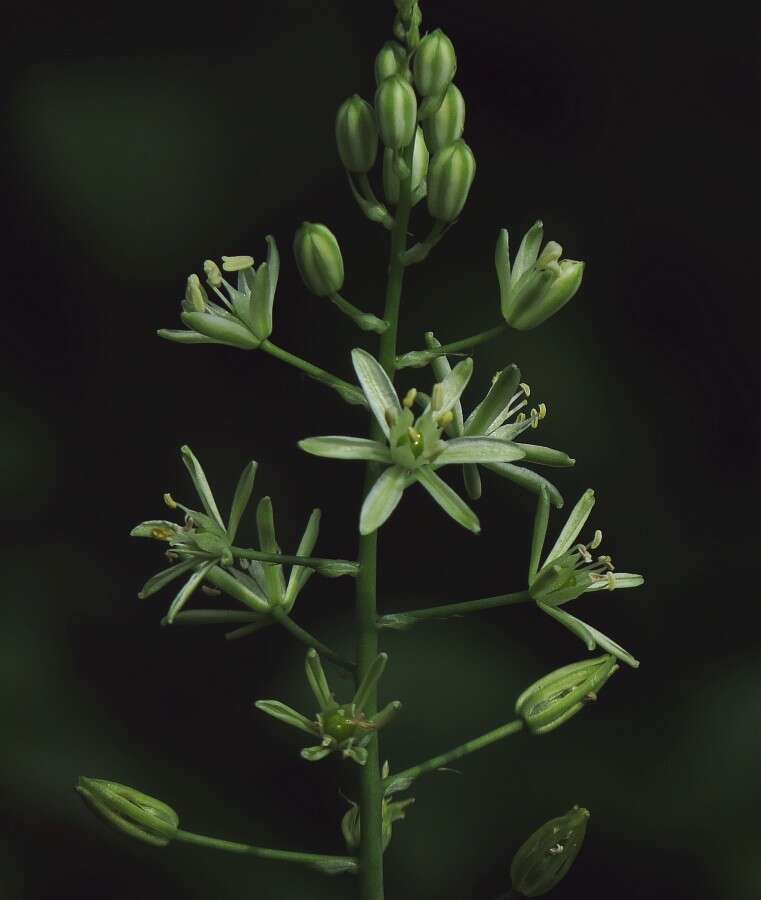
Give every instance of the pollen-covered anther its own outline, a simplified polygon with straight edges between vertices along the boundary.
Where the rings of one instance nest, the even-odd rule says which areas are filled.
[[[236,255],[234,256],[222,256],[223,264],[223,270],[226,272],[237,272],[254,266],[254,259],[249,255]]]
[[[170,493],[166,492],[163,496],[163,500],[167,507],[173,509],[177,509],[177,504],[172,497]]]
[[[169,529],[165,528],[157,527],[151,530],[151,536],[157,540],[167,541],[171,540],[174,536],[173,532]]]
[[[520,382],[519,386],[523,392],[523,393],[527,398],[529,397],[531,392],[530,387],[527,383]]]
[[[542,402],[538,406],[538,417],[540,420],[545,418],[547,415],[547,409],[546,404]]]
[[[454,413],[450,410],[448,410],[439,417],[438,423],[441,428],[445,428],[453,422],[454,418]]]
[[[589,549],[593,550],[600,546],[603,538],[603,534],[601,530],[597,529],[594,534],[592,541],[587,545]]]
[[[204,272],[206,276],[207,283],[213,287],[218,287],[222,285],[223,279],[221,272],[217,264],[211,260],[205,260],[203,266]]]
[[[579,544],[576,549],[585,563],[590,564],[593,562],[593,557],[589,552],[587,547],[583,544]]]
[[[406,394],[402,402],[403,408],[410,409],[413,405],[416,399],[418,392],[416,388],[411,388]]]
[[[602,555],[598,557],[598,562],[610,570],[614,570],[615,566],[613,565],[612,558],[608,555]]]
[[[526,414],[522,412],[520,412],[516,417],[516,423],[521,423],[525,421],[526,421]]]

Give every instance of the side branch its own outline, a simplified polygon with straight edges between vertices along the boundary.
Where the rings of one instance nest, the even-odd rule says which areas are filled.
[[[512,593],[494,596],[477,600],[427,608],[405,612],[387,614],[380,617],[377,622],[378,628],[388,628],[405,629],[426,620],[456,617],[497,607],[513,605],[532,601],[528,591]]]
[[[412,351],[396,358],[396,368],[400,369],[408,367],[423,367],[439,357],[467,350],[486,342],[504,333],[509,327],[505,321],[490,329],[460,340],[429,350]]]
[[[356,386],[338,377],[279,347],[268,340],[263,340],[259,348],[281,361],[301,370],[311,378],[333,389],[347,402],[354,405],[366,406],[367,402],[361,390]]]
[[[244,559],[254,560],[265,563],[296,565],[314,569],[320,574],[327,577],[339,577],[345,575],[357,576],[359,569],[359,563],[349,560],[294,556],[278,554],[271,554],[255,550],[232,547],[231,551],[234,557]]]
[[[342,657],[292,620],[281,608],[274,606],[270,612],[272,619],[285,628],[295,638],[307,646],[316,650],[322,655],[330,660],[336,665],[353,674],[356,670],[356,664]]]

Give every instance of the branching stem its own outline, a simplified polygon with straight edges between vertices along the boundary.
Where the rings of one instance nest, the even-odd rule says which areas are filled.
[[[302,643],[315,650],[338,666],[350,672],[355,672],[357,668],[356,664],[343,658],[296,623],[281,609],[277,607],[273,607],[270,614],[275,621],[282,626],[294,637]]]
[[[441,356],[469,350],[476,346],[489,341],[505,332],[508,328],[507,322],[502,322],[495,327],[460,340],[443,345],[433,350],[413,351],[398,357],[395,364],[398,370],[409,366],[421,367],[428,364],[434,359]]]
[[[352,404],[366,406],[366,401],[363,394],[359,388],[334,375],[279,347],[268,340],[263,340],[259,348],[281,361],[301,370],[311,378],[337,391],[343,399]]]
[[[392,613],[379,617],[377,624],[379,628],[407,627],[421,621],[436,619],[442,619],[464,615],[502,606],[514,605],[531,601],[531,597],[528,591],[493,596],[476,600],[414,610],[408,612]]]

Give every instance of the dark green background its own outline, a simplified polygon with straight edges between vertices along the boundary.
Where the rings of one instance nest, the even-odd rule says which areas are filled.
[[[356,212],[333,148],[332,115],[345,95],[372,92],[372,56],[390,31],[392,2],[233,4],[224,0],[196,13],[179,4],[50,4],[4,3],[6,111],[4,212],[2,509],[11,525],[5,537],[0,652],[2,820],[0,895],[8,900],[353,897],[354,883],[185,847],[147,849],[105,830],[80,804],[71,788],[80,772],[132,784],[173,804],[188,829],[285,848],[339,851],[338,821],[355,789],[351,765],[300,761],[298,735],[252,710],[260,696],[307,704],[300,649],[274,628],[232,645],[216,630],[161,630],[167,595],[140,602],[134,593],[161,562],[158,547],[126,537],[134,522],[163,514],[161,492],[193,496],[176,449],[186,441],[198,454],[225,504],[247,459],[260,461],[256,495],[272,494],[284,548],[293,549],[311,506],[324,509],[321,553],[353,557],[361,466],[304,457],[294,442],[313,433],[362,433],[363,414],[263,354],[165,344],[152,335],[157,326],[176,327],[184,278],[208,256],[264,251],[264,234],[275,234],[283,255],[274,340],[348,377],[348,348],[369,341],[301,287],[289,254],[292,232],[303,219],[325,221],[340,238],[347,266],[346,295],[363,308],[381,311],[387,236]],[[546,738],[518,736],[462,761],[462,775],[423,780],[386,856],[388,898],[488,900],[505,888],[511,853],[534,827],[578,802],[593,811],[587,845],[557,897],[749,900],[760,895],[758,772],[761,732],[758,620],[757,206],[758,202],[757,29],[750,4],[728,3],[708,15],[682,5],[430,2],[422,4],[427,26],[442,26],[455,40],[478,173],[466,213],[427,263],[408,272],[400,348],[418,347],[427,328],[448,341],[495,324],[500,312],[491,254],[499,226],[519,235],[539,216],[570,256],[589,261],[583,289],[571,306],[535,333],[511,334],[477,351],[470,406],[498,367],[515,360],[550,413],[540,435],[580,461],[555,479],[571,503],[589,485],[599,492],[594,518],[621,569],[646,573],[645,589],[581,598],[573,609],[637,654],[643,667],[618,674],[596,706]],[[515,608],[383,636],[391,657],[382,695],[405,701],[404,714],[383,736],[382,751],[397,770],[508,720],[518,691],[553,667],[584,657],[582,644],[531,608]],[[474,598],[522,586],[533,500],[509,483],[489,477],[479,507],[484,533],[475,539],[444,518],[420,491],[411,491],[381,535],[383,611]],[[295,611],[300,622],[349,652],[352,582],[313,579]],[[400,385],[428,387],[428,372],[404,373]]]

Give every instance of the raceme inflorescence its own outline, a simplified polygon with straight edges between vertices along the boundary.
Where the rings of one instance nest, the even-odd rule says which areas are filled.
[[[335,121],[336,148],[360,212],[389,236],[390,252],[383,314],[360,309],[342,294],[346,274],[340,244],[326,223],[305,221],[294,233],[295,264],[307,290],[346,316],[376,346],[347,348],[356,380],[347,381],[272,342],[281,258],[274,236],[266,235],[266,259],[257,266],[252,256],[238,255],[203,262],[203,278],[190,274],[179,312],[183,328],[158,331],[160,337],[184,345],[212,345],[266,353],[330,389],[355,408],[357,433],[304,436],[298,446],[310,456],[362,463],[366,472],[363,496],[357,499],[357,559],[315,557],[321,510],[306,511],[303,535],[292,556],[280,550],[271,498],[262,496],[255,504],[256,548],[241,544],[237,533],[256,490],[257,462],[244,465],[229,511],[223,515],[201,462],[186,445],[180,451],[197,498],[186,505],[165,493],[166,516],[137,524],[131,534],[163,544],[167,565],[147,580],[138,596],[151,597],[168,588],[172,593],[163,625],[225,625],[227,639],[245,639],[270,626],[280,628],[306,648],[305,673],[314,704],[302,713],[280,699],[257,699],[255,709],[302,733],[301,759],[318,765],[329,756],[359,772],[359,788],[334,831],[340,846],[330,855],[231,842],[181,829],[178,814],[163,801],[111,780],[81,777],[77,790],[92,809],[117,830],[156,847],[181,842],[311,867],[324,874],[354,874],[360,900],[383,900],[383,855],[392,839],[392,826],[407,817],[413,798],[406,794],[424,774],[444,771],[454,761],[515,734],[548,735],[590,704],[620,667],[640,665],[627,649],[565,609],[583,595],[642,585],[642,575],[616,571],[611,557],[599,553],[602,531],[584,532],[596,501],[592,489],[581,494],[548,550],[551,515],[565,504],[559,489],[539,470],[575,465],[568,453],[530,441],[548,414],[545,402],[533,402],[531,388],[516,364],[506,360],[481,398],[466,396],[475,367],[470,351],[484,342],[538,327],[561,310],[581,287],[585,263],[562,257],[562,248],[535,222],[511,254],[508,230],[499,231],[495,250],[497,323],[480,333],[444,344],[429,330],[418,348],[399,354],[397,344],[403,282],[408,269],[425,261],[461,217],[476,175],[475,155],[464,139],[466,100],[454,82],[458,61],[452,40],[439,29],[423,34],[419,0],[395,0],[394,36],[376,53],[373,102],[354,94],[340,104]],[[515,718],[422,762],[394,772],[380,754],[380,732],[404,714],[399,698],[378,703],[388,656],[378,645],[385,629],[408,630],[421,623],[525,603],[566,629],[597,655],[562,665],[529,685],[515,701]],[[487,478],[499,477],[534,495],[536,504],[525,584],[496,596],[401,612],[377,611],[378,531],[401,509],[429,501],[470,533],[481,529],[477,508]],[[584,840],[590,812],[577,806],[532,833],[515,854],[503,897],[538,897],[550,891],[568,871]],[[355,653],[347,659],[298,624],[300,596],[314,588],[320,578],[353,580],[356,594]],[[394,375],[407,367],[421,370],[419,386],[398,393]],[[412,211],[424,201],[428,214],[417,239],[410,240]],[[323,664],[337,667],[340,678],[328,678]]]

